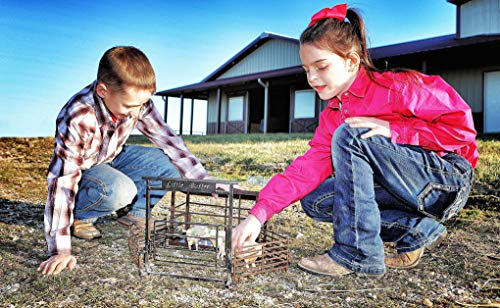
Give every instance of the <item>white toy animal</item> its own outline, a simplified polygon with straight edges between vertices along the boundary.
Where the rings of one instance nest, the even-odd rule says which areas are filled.
[[[214,229],[210,229],[208,233],[208,239],[212,242],[212,246],[217,247],[218,251],[217,255],[217,259],[222,259],[225,255],[225,242],[226,234],[225,230],[219,230],[218,232]]]
[[[195,245],[195,250],[198,250],[200,240],[209,236],[210,230],[207,226],[197,225],[194,226],[186,230],[186,239],[188,246],[190,250],[193,244]]]

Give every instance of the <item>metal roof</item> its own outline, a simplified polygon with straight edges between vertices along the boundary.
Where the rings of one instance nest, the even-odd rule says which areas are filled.
[[[203,91],[225,85],[242,83],[250,81],[254,81],[260,78],[265,79],[295,74],[304,72],[302,66],[297,66],[276,70],[240,76],[221,79],[216,79],[221,75],[259,47],[265,42],[271,39],[287,40],[299,44],[299,40],[266,32],[264,32],[237,54],[200,82],[184,86],[157,92],[155,95],[160,96],[177,96],[182,93]],[[420,53],[433,52],[469,46],[486,46],[489,44],[500,44],[500,34],[490,35],[481,35],[458,39],[455,34],[451,34],[432,38],[402,43],[373,48],[369,50],[372,59],[375,60],[385,58],[407,55],[412,55]]]
[[[264,43],[271,39],[274,39],[288,41],[294,43],[299,44],[298,40],[293,38],[272,33],[268,32],[263,32],[262,34],[244,48],[234,56],[205,78],[201,81],[204,82],[211,81],[216,79],[225,72],[251,53],[257,49]]]
[[[457,39],[455,34],[447,35],[420,40],[384,46],[370,49],[370,55],[372,59],[377,59],[397,56],[414,54],[441,50],[461,47],[470,46],[475,46],[484,45],[492,43],[498,44],[500,41],[500,34],[492,35],[481,35],[458,39]]]

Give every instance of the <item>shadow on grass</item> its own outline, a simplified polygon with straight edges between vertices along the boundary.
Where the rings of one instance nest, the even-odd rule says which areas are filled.
[[[4,199],[0,199],[0,258],[2,265],[0,268],[0,275],[9,273],[16,270],[19,274],[35,270],[41,262],[47,258],[46,246],[43,228],[43,205],[35,204]]]

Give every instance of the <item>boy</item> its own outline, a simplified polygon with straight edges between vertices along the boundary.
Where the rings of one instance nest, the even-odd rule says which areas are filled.
[[[120,224],[144,228],[146,205],[144,176],[186,177],[192,179],[201,179],[208,178],[208,174],[197,158],[188,150],[183,142],[162,119],[151,99],[156,89],[155,73],[146,55],[135,47],[119,46],[107,50],[100,61],[96,80],[71,98],[58,115],[56,123],[55,149],[48,169],[48,195],[45,210],[45,234],[48,245],[49,259],[41,263],[38,269],[45,275],[57,274],[66,269],[72,270],[76,264],[76,260],[71,251],[71,235],[88,240],[100,237],[100,233],[93,224],[99,218],[131,204],[131,210],[127,215],[117,219]],[[135,127],[160,148],[124,145],[127,139]],[[153,195],[151,204],[158,202],[162,195]]]

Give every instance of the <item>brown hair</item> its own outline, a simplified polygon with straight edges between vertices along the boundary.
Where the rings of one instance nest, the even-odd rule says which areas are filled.
[[[353,51],[357,52],[360,57],[360,65],[364,66],[370,79],[377,82],[374,77],[374,72],[383,72],[375,67],[370,57],[367,46],[366,31],[364,22],[359,13],[354,9],[348,8],[346,15],[347,21],[340,20],[333,18],[329,18],[323,19],[304,30],[300,37],[300,44],[313,44],[319,48],[328,50],[335,53],[343,58],[347,58],[348,54]],[[415,71],[399,68],[397,69],[391,69],[388,71],[399,72],[416,73]]]
[[[97,81],[102,83],[109,87],[114,91],[119,91],[123,90],[125,86],[130,86],[145,90],[150,90],[153,94],[156,90],[156,80],[154,71],[152,66],[145,54],[137,48],[130,46],[117,46],[106,51],[99,62],[97,77]]]

